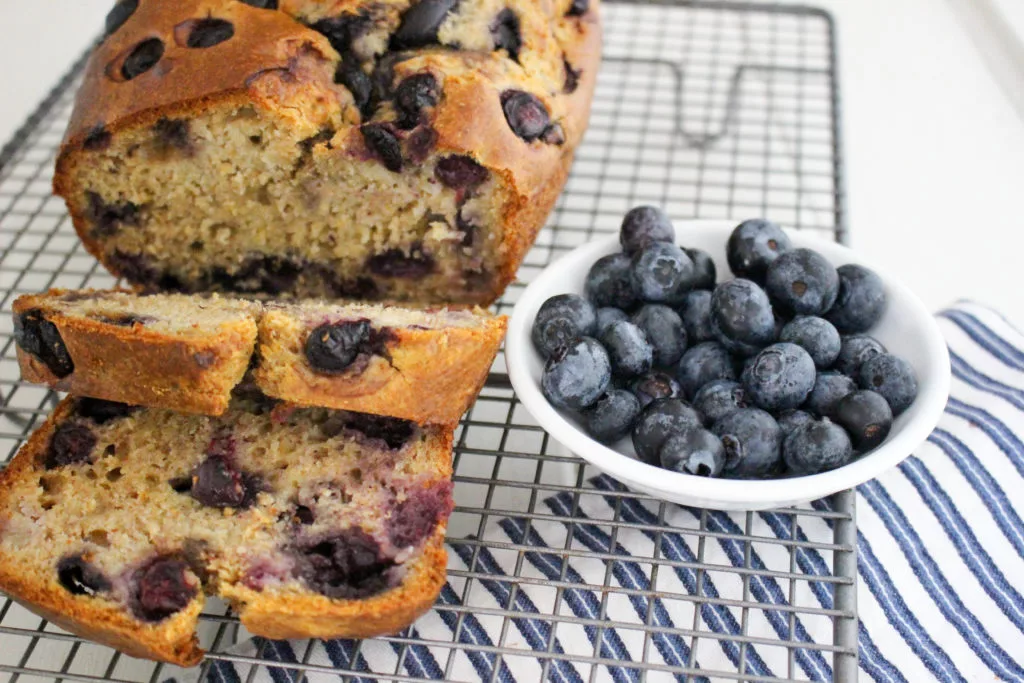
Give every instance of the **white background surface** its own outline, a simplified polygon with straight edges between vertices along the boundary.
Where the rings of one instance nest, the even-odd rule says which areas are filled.
[[[964,13],[986,4],[984,0],[841,0],[809,0],[834,12],[838,25],[850,223],[853,246],[896,273],[934,309],[965,297],[996,307],[1019,326],[1024,325],[1024,302],[1017,279],[1024,271],[1024,121],[1006,94],[1006,75],[993,66],[989,38],[974,27]],[[41,2],[0,1],[0,65],[0,139],[6,141],[66,69],[97,34],[111,0],[45,0]],[[986,0],[1011,7],[1022,0]]]

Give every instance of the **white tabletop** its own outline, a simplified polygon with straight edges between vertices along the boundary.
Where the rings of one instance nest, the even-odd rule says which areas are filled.
[[[934,309],[960,298],[970,298],[996,307],[1019,325],[1024,324],[1024,298],[1019,295],[1015,277],[1024,267],[1024,214],[1019,201],[1024,188],[1024,124],[977,46],[978,37],[965,28],[960,0],[816,0],[834,12],[838,23],[850,223],[853,244],[902,277]],[[5,30],[0,45],[0,93],[0,139],[6,141],[98,31],[111,0],[47,0],[43,2],[0,2],[0,24]]]

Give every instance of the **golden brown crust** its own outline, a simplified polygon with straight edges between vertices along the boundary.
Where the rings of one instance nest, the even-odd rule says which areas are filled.
[[[144,625],[108,603],[73,596],[62,588],[53,577],[39,577],[6,560],[0,549],[0,590],[40,616],[73,633],[114,648],[132,656],[165,661],[183,666],[195,666],[202,658],[203,652],[199,647],[194,630],[205,601],[201,593],[183,610],[158,625]],[[6,468],[0,472],[0,510],[12,505],[8,498],[12,482],[31,474],[35,464],[45,451],[55,428],[74,412],[74,398],[68,397],[61,402],[42,426],[37,429]],[[0,537],[3,533],[4,519],[0,517]]]
[[[214,582],[207,585],[206,590],[228,600],[239,610],[241,621],[253,633],[273,638],[346,637],[363,638],[399,632],[430,608],[443,585],[447,561],[444,546],[445,522],[440,522],[424,545],[422,555],[411,562],[399,586],[367,599],[333,599],[314,594],[267,595],[238,583]],[[205,601],[202,592],[181,611],[156,624],[144,624],[109,602],[70,594],[52,577],[30,573],[6,557],[0,543],[0,590],[42,617],[75,634],[135,656],[192,667],[204,656],[194,632]],[[75,413],[75,398],[65,398],[0,474],[0,511],[18,505],[9,499],[14,483],[28,477],[39,477],[35,470],[56,428]],[[453,437],[451,429],[438,430],[436,446],[430,451],[429,470],[439,479],[450,479],[452,471],[451,452]],[[0,539],[7,520],[0,516]]]
[[[268,395],[302,405],[319,406],[399,417],[423,424],[455,424],[474,401],[484,382],[506,330],[508,320],[503,316],[486,319],[481,327],[449,327],[439,330],[393,328],[386,345],[390,358],[375,357],[359,372],[330,375],[315,372],[301,352],[311,327],[285,312],[271,309],[262,317],[259,327],[260,365],[253,372],[257,385]]]

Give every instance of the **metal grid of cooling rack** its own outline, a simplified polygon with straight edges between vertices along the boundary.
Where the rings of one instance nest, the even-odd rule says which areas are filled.
[[[500,355],[489,383],[459,428],[455,458],[457,508],[451,519],[449,585],[437,607],[413,628],[397,637],[341,644],[345,657],[324,662],[320,643],[297,643],[284,658],[273,643],[246,640],[228,609],[211,607],[201,621],[201,642],[211,653],[198,672],[203,679],[299,683],[308,680],[561,680],[855,680],[857,674],[856,527],[851,492],[798,509],[736,515],[682,508],[625,491],[550,440],[523,409],[506,383]],[[637,203],[661,203],[675,218],[769,216],[789,227],[821,231],[841,240],[845,235],[835,38],[830,16],[811,8],[759,4],[663,1],[605,3],[605,54],[588,134],[558,205],[499,308],[508,313],[526,282],[561,253],[617,227],[622,214]],[[9,309],[15,296],[48,288],[114,285],[77,241],[61,201],[50,196],[51,167],[76,87],[80,61],[0,154],[0,465],[12,455],[55,400],[51,392],[18,382]],[[60,680],[160,682],[181,671],[132,659],[69,635],[0,596],[0,683]]]

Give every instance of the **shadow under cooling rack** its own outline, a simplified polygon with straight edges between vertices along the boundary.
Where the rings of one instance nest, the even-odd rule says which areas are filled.
[[[210,654],[197,674],[220,683],[361,680],[537,681],[822,680],[854,681],[857,674],[856,533],[852,493],[796,509],[739,515],[679,507],[630,492],[563,449],[535,424],[508,386],[502,354],[482,395],[460,424],[455,451],[456,508],[449,529],[449,581],[436,607],[402,635],[365,641],[275,643],[249,639],[225,606],[211,602],[200,623],[200,638]],[[663,205],[673,217],[732,218],[768,216],[790,228],[813,230],[841,239],[846,237],[834,30],[828,14],[809,8],[771,5],[666,1],[604,3],[605,47],[590,127],[556,208],[498,308],[507,313],[532,277],[559,255],[603,233],[615,231],[624,212],[641,202]],[[48,412],[55,394],[17,381],[10,312],[15,296],[52,287],[108,287],[115,283],[81,247],[60,201],[50,195],[53,159],[66,122],[83,62],[77,64],[0,155],[0,467]],[[62,680],[156,682],[187,676],[172,667],[136,660],[62,632],[8,600],[0,598],[0,682]]]

